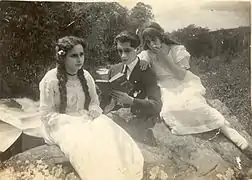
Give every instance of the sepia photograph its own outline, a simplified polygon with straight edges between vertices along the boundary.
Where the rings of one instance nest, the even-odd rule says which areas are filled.
[[[183,0],[129,0],[109,1],[1,1],[0,7],[0,180],[248,180],[252,179],[252,139],[251,74],[251,1]]]

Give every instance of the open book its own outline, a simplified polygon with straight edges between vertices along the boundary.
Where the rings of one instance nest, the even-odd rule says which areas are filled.
[[[122,73],[118,73],[110,79],[108,80],[97,80],[95,81],[101,91],[103,95],[109,95],[109,93],[113,90],[115,90],[123,92],[128,92],[128,91],[130,87],[130,83],[126,78],[126,76]]]
[[[110,94],[112,90],[120,91],[123,92],[128,93],[132,88],[132,84],[126,79],[126,75],[120,72],[108,80],[95,80],[96,84],[101,92],[101,106],[102,108],[109,103],[111,98]]]

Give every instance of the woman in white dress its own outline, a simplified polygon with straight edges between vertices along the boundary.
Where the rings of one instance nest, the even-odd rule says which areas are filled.
[[[88,71],[83,69],[85,43],[82,39],[72,36],[67,36],[58,40],[56,47],[56,55],[58,66],[46,73],[40,83],[40,110],[42,114],[42,121],[43,137],[48,144],[54,144],[58,145],[68,158],[70,162],[82,180],[140,180],[143,175],[143,165],[144,161],[140,150],[137,145],[126,132],[109,118],[103,114],[99,104],[98,96],[96,90],[94,80]]]
[[[193,134],[205,132],[220,128],[221,132],[242,150],[248,157],[252,158],[251,147],[246,139],[235,130],[231,128],[229,123],[220,112],[208,105],[204,97],[205,89],[202,84],[200,78],[188,70],[190,67],[189,63],[190,55],[184,46],[177,43],[170,39],[159,24],[152,22],[142,31],[143,47],[143,51],[138,55],[141,60],[141,64],[143,71],[149,64],[153,68],[157,75],[158,81],[161,88],[163,106],[160,114],[164,121],[171,129],[174,134],[180,135]]]

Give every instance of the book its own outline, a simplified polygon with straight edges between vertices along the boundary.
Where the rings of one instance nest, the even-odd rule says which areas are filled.
[[[97,85],[99,90],[101,93],[100,97],[101,105],[102,108],[110,102],[111,98],[110,94],[112,90],[120,91],[123,92],[128,93],[132,88],[132,84],[126,79],[126,75],[125,74],[120,72],[108,80],[95,80],[96,85]]]
[[[119,73],[117,74],[108,80],[96,80],[95,82],[98,87],[100,90],[102,94],[108,94],[113,90],[121,91],[122,92],[126,92],[127,94],[129,87],[130,89],[130,83],[126,78],[125,74],[121,73]]]

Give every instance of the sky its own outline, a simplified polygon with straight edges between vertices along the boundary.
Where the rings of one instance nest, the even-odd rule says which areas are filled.
[[[251,22],[250,13],[250,1],[227,1],[205,0],[141,0],[139,1],[152,6],[152,10],[156,20],[166,31],[170,32],[177,29],[185,27],[191,24],[203,27],[207,27],[212,30],[231,28],[242,26],[249,26]],[[130,9],[140,0],[120,0],[118,2],[122,5]]]
[[[186,27],[191,24],[194,24],[198,26],[205,27],[209,28],[211,30],[215,30],[223,28],[225,29],[230,28],[235,28],[241,26],[250,26],[251,22],[251,10],[250,1],[246,0],[245,1],[237,0],[233,1],[227,0],[64,0],[64,1],[87,2],[117,2],[122,5],[130,9],[135,6],[137,2],[142,2],[151,6],[155,19],[166,31],[170,32],[177,29]],[[43,1],[63,1],[61,0],[40,0]]]

